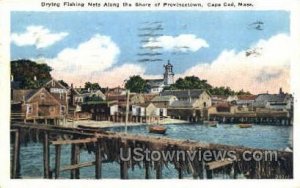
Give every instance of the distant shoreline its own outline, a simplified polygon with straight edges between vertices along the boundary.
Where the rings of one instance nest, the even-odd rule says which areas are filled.
[[[86,120],[79,120],[74,122],[67,122],[66,125],[63,126],[67,127],[71,127],[75,128],[79,126],[77,125],[82,125],[93,128],[105,128],[116,127],[125,126],[125,122],[122,123],[118,122],[104,121]],[[159,124],[165,125],[170,124],[192,124],[192,123],[188,121],[175,119],[167,118],[159,122]],[[149,125],[154,124],[157,122],[147,123],[134,123],[130,122],[126,125],[132,127],[132,126]]]

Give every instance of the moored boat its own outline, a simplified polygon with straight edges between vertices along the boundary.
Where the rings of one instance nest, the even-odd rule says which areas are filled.
[[[203,121],[203,124],[211,127],[217,127],[218,122],[216,121]]]
[[[166,128],[164,126],[160,125],[153,125],[149,126],[149,132],[152,133],[161,134],[165,134],[166,132]]]
[[[241,128],[251,128],[252,126],[252,124],[239,124],[238,126]]]

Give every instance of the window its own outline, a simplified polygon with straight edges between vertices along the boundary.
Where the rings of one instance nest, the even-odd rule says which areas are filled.
[[[60,99],[63,100],[64,98],[64,96],[61,92],[60,94]]]
[[[45,93],[41,93],[40,95],[40,99],[43,100],[45,99]]]
[[[64,115],[66,110],[64,105],[61,105],[60,107],[60,111],[61,115]]]
[[[27,114],[31,114],[33,110],[32,105],[31,104],[27,104],[27,109],[26,110]]]

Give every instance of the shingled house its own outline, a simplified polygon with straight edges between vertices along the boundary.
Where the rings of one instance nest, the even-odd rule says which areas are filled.
[[[52,95],[47,89],[43,87],[43,88],[36,90],[37,89],[23,90],[13,90],[12,97],[12,115],[16,113],[23,114],[23,120],[25,121],[49,123],[49,121],[54,124],[59,124],[60,120],[63,120],[67,114],[66,103],[62,102]]]
[[[293,100],[292,96],[289,94],[285,93],[284,94],[280,88],[280,90],[278,94],[259,94],[256,98],[253,104],[253,105],[256,109],[263,108],[277,110],[292,110]]]
[[[192,89],[190,90],[168,90],[161,93],[161,96],[174,96],[179,100],[173,101],[168,108],[168,116],[170,116],[173,118],[184,119],[190,121],[198,121],[201,119],[205,118],[207,115],[207,108],[211,106],[212,104],[211,95],[204,90],[198,89]]]

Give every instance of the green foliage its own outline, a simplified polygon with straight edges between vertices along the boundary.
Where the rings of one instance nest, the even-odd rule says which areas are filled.
[[[65,87],[68,88],[70,86],[63,80],[59,80],[58,82]]]
[[[235,93],[238,95],[250,95],[252,94],[248,91],[245,92],[242,88],[241,90]]]
[[[208,84],[206,80],[200,80],[198,77],[194,76],[188,76],[184,78],[180,78],[174,83],[176,84],[171,85],[171,88],[182,89],[203,89],[208,90],[212,88],[213,87],[209,84]]]
[[[229,87],[225,87],[221,86],[223,87],[215,87],[210,89],[209,92],[213,95],[219,95],[226,96],[235,95],[235,91],[234,91]]]
[[[11,61],[11,73],[14,77],[14,81],[16,81],[20,82],[20,89],[34,89],[42,87],[45,83],[52,79],[50,73],[52,70],[52,68],[46,64],[39,64],[33,61],[24,59],[19,60]],[[37,79],[35,81],[34,77],[35,78]]]
[[[244,92],[243,90],[236,92],[229,87],[214,87],[207,83],[207,80],[202,80],[195,76],[188,76],[186,77],[177,79],[175,83],[170,86],[165,88],[164,90],[186,89],[201,89],[209,91],[210,94],[215,95],[221,95],[226,96],[235,95],[245,95],[245,94],[249,95],[252,93],[248,92]]]
[[[97,90],[101,90],[101,88],[99,84],[97,83],[86,82],[84,88],[86,89]]]
[[[134,75],[129,78],[125,84],[125,88],[131,91],[132,92],[138,92],[136,93],[145,92],[147,88],[147,86],[146,81],[138,75]]]

